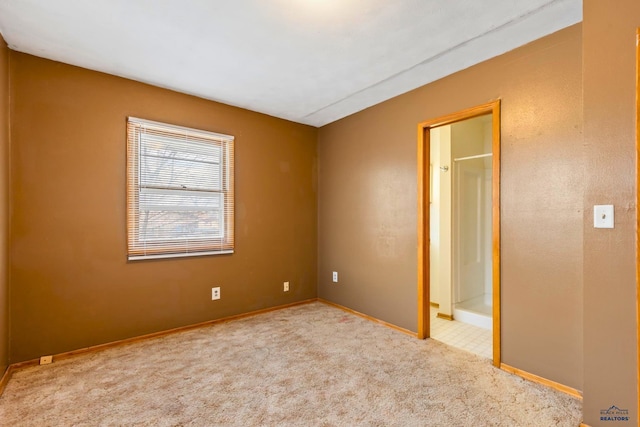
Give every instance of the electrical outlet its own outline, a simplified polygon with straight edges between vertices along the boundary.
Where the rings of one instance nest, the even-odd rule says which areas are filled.
[[[284,282],[283,287],[284,292],[288,292],[290,288],[288,280],[287,282]]]
[[[47,355],[49,356],[44,356],[40,357],[40,365],[52,364],[52,355]]]
[[[215,287],[213,288],[212,289],[212,297],[211,295],[212,300],[219,300],[221,297],[220,291],[220,287]]]
[[[338,272],[334,271],[332,277],[333,282],[336,283],[338,282]]]

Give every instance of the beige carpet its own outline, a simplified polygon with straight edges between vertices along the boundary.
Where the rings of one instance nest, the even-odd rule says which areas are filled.
[[[422,341],[321,303],[313,303],[106,350],[16,372],[0,400],[0,424],[4,426],[400,426],[578,426],[581,418],[581,404],[578,400],[495,369],[487,360],[431,340]]]

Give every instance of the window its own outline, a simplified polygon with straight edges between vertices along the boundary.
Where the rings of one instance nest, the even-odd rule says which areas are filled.
[[[127,124],[127,235],[129,260],[232,253],[234,248],[234,138],[230,136],[170,125],[129,117]]]

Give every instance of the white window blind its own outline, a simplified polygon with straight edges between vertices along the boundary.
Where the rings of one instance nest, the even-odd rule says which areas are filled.
[[[234,137],[129,117],[127,124],[127,224],[128,260],[168,257],[232,253],[234,248],[234,184],[233,175],[234,153]]]

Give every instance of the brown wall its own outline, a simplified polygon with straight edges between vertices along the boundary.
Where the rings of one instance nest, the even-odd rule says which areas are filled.
[[[8,267],[9,257],[8,253],[9,243],[9,172],[10,168],[9,159],[9,73],[9,51],[4,40],[0,35],[0,375],[4,372],[9,362],[9,276]]]
[[[584,210],[584,328],[585,332],[584,419],[591,426],[608,425],[612,422],[600,421],[600,411],[614,405],[630,411],[631,418],[628,423],[616,422],[616,425],[637,425],[638,419],[636,328],[636,271],[635,244],[637,211],[635,182],[637,171],[635,155],[636,97],[635,71],[636,67],[636,28],[640,27],[640,3],[636,0],[618,0],[613,8],[609,1],[585,0],[584,5],[584,123],[586,170]],[[594,204],[614,204],[616,225],[613,230],[592,229],[592,210]]]
[[[504,363],[578,389],[582,389],[582,307],[583,195],[584,163],[582,154],[581,27],[577,25],[343,119],[319,129],[319,296],[413,331],[417,329],[417,197],[416,157],[417,123],[497,99],[502,99],[502,353]],[[339,271],[339,284],[331,283],[331,271]]]
[[[11,51],[12,164],[11,285],[11,363],[41,356],[316,297],[317,262],[316,129],[147,85]],[[128,115],[227,134],[236,136],[236,251],[233,255],[127,262],[125,235],[125,120]],[[221,286],[221,301],[211,301],[212,286]],[[291,281],[291,292],[283,293],[283,281]]]

